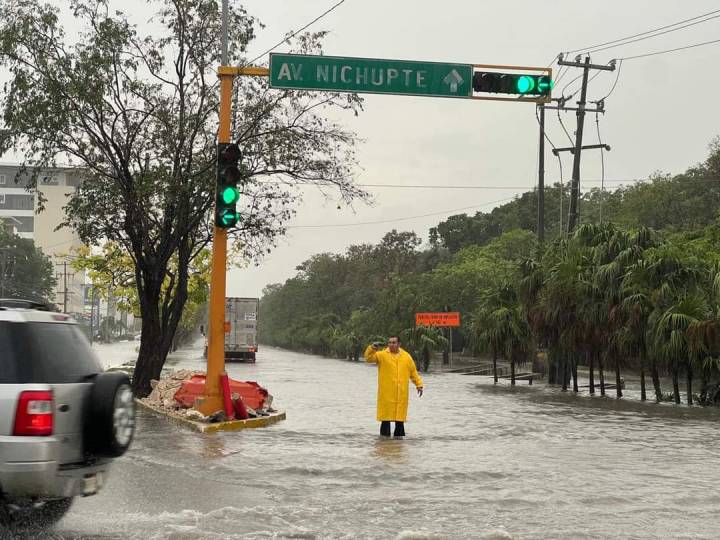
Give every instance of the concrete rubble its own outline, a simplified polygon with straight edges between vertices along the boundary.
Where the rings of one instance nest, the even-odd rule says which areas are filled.
[[[195,409],[185,408],[175,400],[175,395],[185,381],[189,380],[196,375],[205,375],[205,371],[189,370],[184,369],[171,372],[159,380],[151,380],[152,391],[149,396],[139,400],[153,408],[159,409],[177,416],[181,416],[193,421],[210,422],[225,421],[225,416],[223,411],[221,417],[213,418],[217,415],[207,417]],[[266,409],[255,410],[249,407],[246,408],[251,418],[266,416],[277,411],[272,408],[273,396],[267,395],[264,406]],[[239,399],[239,394],[233,393],[232,398]]]
[[[179,390],[183,382],[189,379],[195,375],[205,375],[204,371],[183,370],[171,371],[166,377],[159,380],[151,380],[152,393],[149,396],[141,400],[149,405],[181,414],[189,419],[203,421],[207,418],[199,412],[193,409],[184,409],[180,405],[174,398],[175,393]]]

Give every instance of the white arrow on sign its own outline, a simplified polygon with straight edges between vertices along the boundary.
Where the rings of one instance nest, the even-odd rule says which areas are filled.
[[[458,89],[458,85],[463,83],[464,79],[460,75],[454,68],[443,80],[445,84],[449,85],[450,92],[456,93]]]

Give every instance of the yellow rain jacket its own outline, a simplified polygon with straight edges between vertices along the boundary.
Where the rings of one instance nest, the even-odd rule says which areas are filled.
[[[410,354],[401,348],[395,355],[387,349],[376,351],[369,345],[364,354],[367,363],[378,363],[377,421],[406,421],[408,408],[409,380],[411,379],[417,388],[423,387],[423,382],[417,371],[416,366]]]

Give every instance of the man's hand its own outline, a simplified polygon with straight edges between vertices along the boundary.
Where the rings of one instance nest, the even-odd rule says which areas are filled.
[[[418,396],[421,397],[422,397],[423,393],[423,387],[418,387],[417,390]]]

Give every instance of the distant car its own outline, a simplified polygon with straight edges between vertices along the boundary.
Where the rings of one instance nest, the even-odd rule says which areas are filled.
[[[129,378],[122,372],[104,373],[85,336],[75,322],[67,315],[42,310],[42,306],[31,302],[0,300],[0,538],[4,529],[51,526],[67,512],[75,496],[96,494],[106,481],[112,460],[124,454],[130,446],[135,430],[135,409]]]

